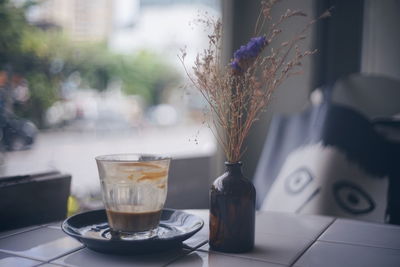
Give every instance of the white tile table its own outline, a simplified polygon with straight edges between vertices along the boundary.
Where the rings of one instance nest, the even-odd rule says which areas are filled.
[[[379,266],[400,267],[400,226],[386,225],[332,218],[332,217],[269,212],[258,212],[256,218],[256,244],[254,250],[247,253],[233,254],[210,251],[207,243],[208,233],[208,210],[185,210],[202,217],[206,224],[201,231],[185,242],[183,248],[154,254],[120,256],[97,253],[85,247],[62,232],[58,223],[40,226],[31,227],[18,230],[0,233],[0,266],[42,266],[46,267],[69,266],[93,266],[97,267],[112,266],[185,266],[217,267],[222,266],[234,267],[238,266],[252,267],[258,266],[275,267],[284,266],[307,267],[331,266],[372,267]]]

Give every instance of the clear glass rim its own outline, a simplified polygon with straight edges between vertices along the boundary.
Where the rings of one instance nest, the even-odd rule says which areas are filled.
[[[95,159],[96,161],[105,162],[145,162],[164,161],[169,161],[172,159],[170,156],[154,154],[129,153],[118,153],[116,154],[111,154],[96,156]]]

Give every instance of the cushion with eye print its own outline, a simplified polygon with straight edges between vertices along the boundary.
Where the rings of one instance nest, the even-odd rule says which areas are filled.
[[[263,202],[261,209],[265,210],[303,213],[322,214],[339,217],[344,217],[379,222],[384,222],[387,205],[386,199],[389,181],[388,177],[379,177],[368,174],[356,164],[348,160],[345,154],[333,147],[325,147],[320,143],[304,146],[295,150],[287,157],[277,178]]]
[[[266,142],[255,173],[254,182],[257,192],[257,205],[259,209],[267,210],[326,215],[378,222],[387,222],[400,225],[400,165],[398,161],[400,157],[400,139],[390,138],[376,128],[388,126],[378,121],[369,119],[350,107],[334,104],[326,98],[323,102],[300,113],[288,116],[275,115],[270,125]],[[400,124],[389,123],[391,128],[396,127],[400,128]],[[387,121],[393,122],[389,117]]]

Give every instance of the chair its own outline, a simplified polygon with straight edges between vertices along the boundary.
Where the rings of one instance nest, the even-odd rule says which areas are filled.
[[[325,87],[323,101],[314,101],[319,98],[313,95],[313,105],[304,112],[290,116],[275,115],[270,127],[268,137],[258,164],[254,180],[257,191],[257,207],[266,210],[321,214],[379,222],[387,222],[400,224],[400,168],[397,161],[400,157],[400,124],[395,118],[396,114],[400,114],[400,82],[389,78],[356,74],[337,81],[332,87]]]

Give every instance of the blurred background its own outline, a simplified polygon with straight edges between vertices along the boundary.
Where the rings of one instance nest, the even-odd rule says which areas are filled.
[[[207,31],[193,22],[203,14],[223,18],[225,56],[227,63],[233,52],[250,39],[259,11],[259,1],[229,0],[43,0],[37,1],[15,0],[0,0],[0,98],[1,176],[9,176],[41,172],[55,169],[72,175],[72,193],[74,202],[81,209],[94,208],[100,205],[98,177],[94,157],[101,154],[130,152],[135,153],[168,153],[175,159],[171,170],[168,206],[179,208],[205,208],[208,204],[208,189],[210,182],[222,172],[224,159],[204,121],[204,102],[192,87],[181,88],[187,82],[183,68],[177,57],[181,48],[187,48],[188,69],[198,53],[207,46]],[[315,17],[330,7],[334,7],[334,15],[328,20],[322,21],[311,29],[301,48],[311,50],[318,48],[317,54],[304,60],[302,75],[294,76],[285,81],[275,95],[271,105],[254,126],[246,144],[246,153],[243,158],[245,175],[250,178],[254,177],[273,113],[292,114],[300,112],[311,105],[310,95],[316,88],[356,73],[385,76],[400,81],[400,43],[399,18],[400,2],[396,0],[377,1],[373,0],[289,0],[279,2],[272,15],[277,16],[288,8],[302,10],[310,16],[299,21],[287,22],[280,40],[285,41],[301,29],[310,17]]]
[[[5,0],[0,2],[0,95],[1,176],[8,176],[38,173],[55,169],[72,175],[72,195],[86,206],[97,205],[99,198],[99,184],[94,157],[101,154],[120,153],[147,153],[168,154],[177,159],[211,157],[216,151],[215,141],[204,122],[204,102],[193,88],[183,86],[187,83],[183,67],[178,58],[181,49],[188,47],[187,61],[189,70],[197,54],[208,45],[207,31],[196,23],[196,19],[205,14],[219,18],[221,13],[219,0],[50,0],[28,1]]]

